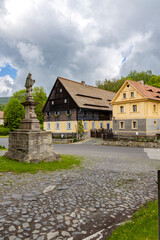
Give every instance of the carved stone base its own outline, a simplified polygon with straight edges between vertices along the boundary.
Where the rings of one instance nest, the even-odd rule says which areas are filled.
[[[60,155],[55,153],[53,150],[52,137],[52,132],[40,131],[15,130],[15,131],[9,133],[9,147],[8,152],[4,155],[7,157],[18,161],[21,162],[35,163],[42,162],[49,162],[57,160],[59,161],[61,160]]]

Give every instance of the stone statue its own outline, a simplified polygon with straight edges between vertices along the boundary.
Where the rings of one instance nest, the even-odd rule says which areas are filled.
[[[31,76],[33,75],[29,73],[26,79],[25,87],[26,87],[27,96],[27,100],[32,100],[33,99],[32,96],[32,87],[35,82],[35,80],[32,80]]]

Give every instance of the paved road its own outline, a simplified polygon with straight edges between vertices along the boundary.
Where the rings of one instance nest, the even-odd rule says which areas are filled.
[[[54,145],[55,152],[65,154],[70,154],[83,155],[84,159],[83,166],[76,169],[44,173],[40,172],[34,175],[27,174],[0,173],[0,208],[1,212],[0,217],[0,240],[4,239],[15,240],[13,239],[62,240],[97,240],[105,240],[115,226],[124,221],[131,218],[132,214],[143,204],[150,200],[157,199],[156,169],[160,168],[159,154],[159,150],[155,149],[126,148],[118,147],[111,147],[96,145],[100,142],[90,141],[90,143],[65,145]],[[5,144],[7,139],[1,139]]]

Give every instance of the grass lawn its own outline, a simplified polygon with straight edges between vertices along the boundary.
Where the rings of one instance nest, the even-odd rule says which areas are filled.
[[[20,162],[6,158],[5,156],[1,156],[0,159],[0,172],[11,172],[20,173],[25,172],[32,173],[36,173],[39,171],[52,171],[64,169],[68,169],[73,168],[77,166],[80,166],[83,159],[82,157],[69,155],[61,155],[62,161],[60,162],[56,161],[50,162],[42,162],[37,164],[31,163],[26,163]]]
[[[110,238],[106,238],[109,240],[158,240],[158,205],[157,201],[153,202],[148,202],[146,206],[144,206],[138,211],[134,214],[131,222],[128,222],[123,225],[119,226],[112,234]]]
[[[5,138],[10,136],[8,135],[4,136],[0,136],[0,138]]]

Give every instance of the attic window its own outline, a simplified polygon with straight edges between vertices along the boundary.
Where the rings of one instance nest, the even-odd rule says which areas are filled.
[[[150,89],[147,91],[154,92],[152,91],[154,90]]]
[[[127,87],[129,88],[130,85],[128,83]]]
[[[89,96],[81,94],[76,94],[76,96],[85,97],[95,99],[101,100],[103,99],[99,97]]]
[[[159,91],[155,93],[160,93],[160,91]]]
[[[108,99],[106,100],[110,102],[112,100]]]
[[[156,98],[160,98],[160,96],[156,96]]]

